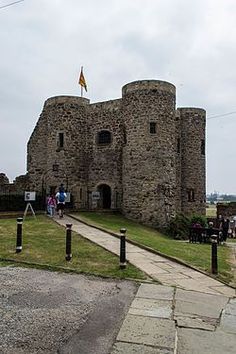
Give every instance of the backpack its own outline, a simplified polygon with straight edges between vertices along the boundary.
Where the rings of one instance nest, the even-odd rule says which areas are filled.
[[[59,194],[59,198],[58,199],[60,203],[64,203],[65,201],[65,196],[64,192],[60,192]]]

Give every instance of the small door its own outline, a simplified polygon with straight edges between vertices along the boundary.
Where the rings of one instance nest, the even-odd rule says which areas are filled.
[[[100,206],[104,209],[110,209],[111,207],[111,189],[109,185],[103,184],[98,187],[98,191],[100,192],[101,196],[100,202]]]

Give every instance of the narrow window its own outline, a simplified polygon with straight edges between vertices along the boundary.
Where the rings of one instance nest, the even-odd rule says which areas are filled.
[[[187,192],[188,198],[188,202],[194,202],[195,200],[194,189],[189,189]]]
[[[80,188],[80,200],[82,200],[82,188]]]
[[[205,140],[201,140],[201,155],[205,155]]]
[[[177,141],[177,153],[180,153],[180,138],[178,138]]]
[[[59,166],[56,162],[55,164],[53,164],[52,168],[53,172],[58,172],[59,168]]]
[[[63,148],[64,146],[64,133],[59,133],[59,139],[58,144],[59,142],[59,148]]]
[[[124,145],[128,144],[127,143],[127,139],[126,130],[125,127],[123,131]]]
[[[150,122],[150,134],[156,134],[156,122]]]
[[[98,144],[110,144],[111,142],[111,133],[109,131],[103,130],[104,131],[100,131],[98,134]]]

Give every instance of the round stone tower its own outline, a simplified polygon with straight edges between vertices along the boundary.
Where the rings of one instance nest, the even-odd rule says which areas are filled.
[[[37,155],[37,151],[30,149],[30,153],[33,157],[28,163],[31,174],[36,179],[42,184],[42,190],[48,193],[58,186],[58,183],[63,183],[66,188],[71,191],[72,186],[76,184],[81,186],[85,184],[87,179],[86,156],[86,152],[87,107],[89,104],[89,100],[85,98],[69,96],[57,96],[46,100],[42,113],[43,121],[39,120],[35,130],[35,138],[33,133],[31,138],[32,142],[31,144],[36,150],[44,152]],[[40,142],[46,147],[44,148],[36,143]],[[40,140],[41,133],[41,129],[43,135]]]
[[[175,86],[167,82],[155,80],[146,80],[144,81],[135,81],[124,86],[122,90],[122,110],[124,125],[123,172],[122,170],[123,190],[123,212],[125,216],[156,226],[163,226],[167,224],[172,213],[175,212],[175,193],[176,181],[175,158],[175,147],[176,143],[175,134]]]
[[[200,108],[178,108],[180,118],[181,134],[181,178],[182,182],[181,189],[181,194],[182,212],[185,214],[200,214],[205,215],[205,181],[206,177],[205,166],[205,136],[206,114],[205,110]]]

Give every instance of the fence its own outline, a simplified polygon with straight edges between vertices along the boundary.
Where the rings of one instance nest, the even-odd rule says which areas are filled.
[[[24,211],[26,206],[26,202],[24,200],[24,194],[1,194],[0,197],[0,211]],[[44,200],[45,200],[41,195],[37,195],[36,201],[32,202],[32,207],[33,205],[34,210],[41,210],[45,209],[45,204]]]
[[[0,212],[7,211],[24,211],[26,207],[27,202],[25,202],[24,197],[24,193],[20,194],[1,194],[0,197]],[[36,211],[42,210],[46,210],[46,196],[44,195],[37,194],[36,196],[36,200],[31,202],[32,208]],[[70,202],[66,204],[66,208],[72,209],[74,205],[73,201],[73,197],[71,194]]]

